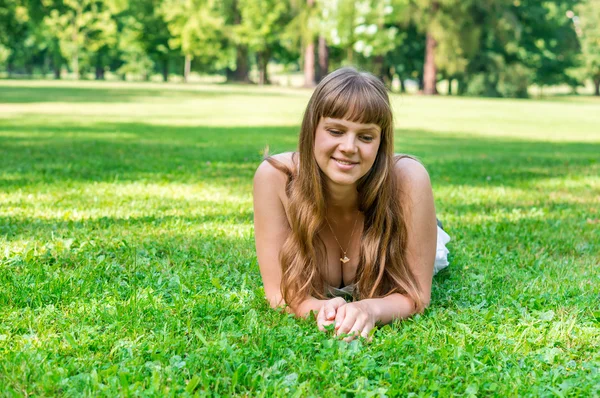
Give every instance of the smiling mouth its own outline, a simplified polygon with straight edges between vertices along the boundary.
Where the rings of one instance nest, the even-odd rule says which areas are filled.
[[[338,159],[337,159],[333,157],[331,158],[335,160],[335,161],[343,165],[355,165],[359,163],[357,162],[351,162]]]

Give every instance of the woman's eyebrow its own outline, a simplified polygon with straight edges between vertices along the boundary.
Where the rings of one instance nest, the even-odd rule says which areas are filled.
[[[372,127],[368,127],[359,129],[358,131],[361,132],[371,132],[375,133],[378,132],[377,128],[373,126]],[[347,126],[344,125],[336,122],[326,122],[326,125],[340,128],[347,129]]]

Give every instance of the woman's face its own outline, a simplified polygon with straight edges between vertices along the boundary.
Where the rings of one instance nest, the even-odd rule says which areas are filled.
[[[317,163],[322,171],[331,183],[339,185],[353,185],[370,170],[376,159],[381,141],[381,128],[375,124],[364,124],[352,122],[344,119],[335,119],[327,117],[322,117],[316,129],[314,149],[314,153]]]

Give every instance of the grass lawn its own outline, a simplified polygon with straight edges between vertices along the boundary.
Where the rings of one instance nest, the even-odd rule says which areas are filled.
[[[431,307],[423,315],[378,328],[371,343],[356,341],[348,344],[318,331],[313,323],[269,309],[264,299],[253,243],[251,183],[265,145],[274,153],[294,149],[301,116],[310,91],[214,85],[173,85],[58,82],[0,81],[0,395],[5,396],[89,395],[160,396],[170,395],[317,396],[600,396],[600,100],[589,97],[560,97],[542,101],[392,96],[396,117],[396,151],[417,155],[428,168],[434,187],[438,215],[451,237],[451,266],[434,279]]]

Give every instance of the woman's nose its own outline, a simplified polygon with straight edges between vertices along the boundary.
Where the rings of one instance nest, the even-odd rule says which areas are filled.
[[[342,143],[340,146],[340,149],[345,152],[352,152],[352,153],[356,151],[356,141],[355,143],[356,137],[352,134],[346,134]]]

